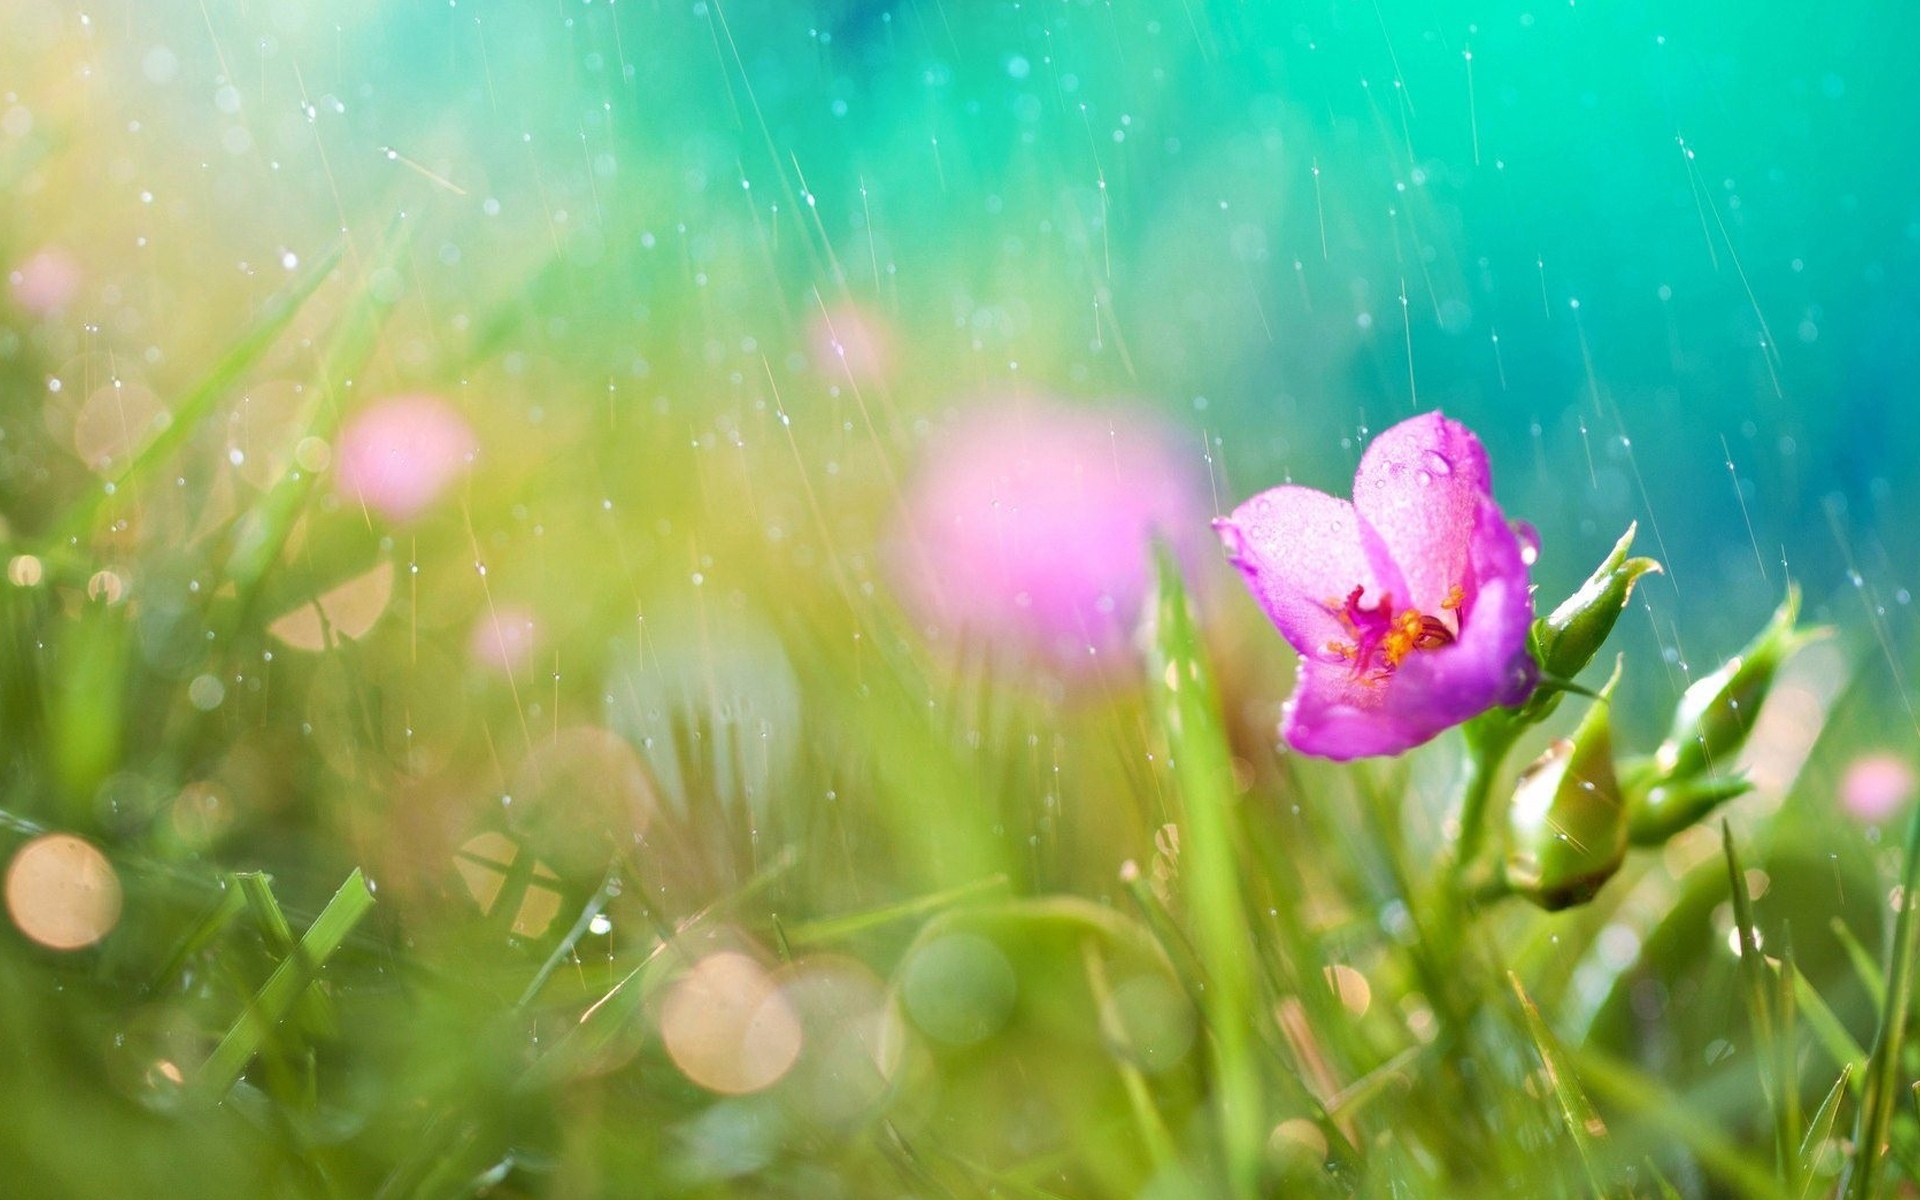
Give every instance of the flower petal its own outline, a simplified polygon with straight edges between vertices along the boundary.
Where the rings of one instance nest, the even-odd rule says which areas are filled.
[[[1365,450],[1355,476],[1354,505],[1363,520],[1376,530],[1405,581],[1409,594],[1395,596],[1396,605],[1437,615],[1453,587],[1461,583],[1469,557],[1469,540],[1480,501],[1491,494],[1490,467],[1480,440],[1464,426],[1435,412],[1410,418],[1382,432]]]
[[[1337,616],[1351,590],[1360,586],[1373,601],[1398,586],[1398,577],[1384,553],[1368,554],[1364,546],[1378,541],[1359,519],[1353,505],[1318,491],[1298,486],[1281,486],[1255,496],[1237,508],[1231,516],[1214,522],[1230,561],[1241,571],[1262,608],[1295,650],[1306,658],[1330,663],[1343,661],[1328,646],[1334,642],[1351,642],[1353,636]]]
[[[1391,694],[1391,681],[1369,681],[1356,676],[1346,663],[1324,663],[1302,656],[1294,693],[1285,704],[1280,732],[1288,745],[1298,752],[1340,761],[1369,756],[1398,754],[1431,738],[1439,730],[1410,725],[1383,712]]]
[[[1471,523],[1469,577],[1471,601],[1462,611],[1459,638],[1449,645],[1411,657],[1392,679],[1395,694],[1386,707],[1420,723],[1438,723],[1439,728],[1464,721],[1495,705],[1513,705],[1527,698],[1537,680],[1537,668],[1528,649],[1528,636],[1534,613],[1531,591],[1517,536],[1493,501],[1483,498]]]
[[[1287,704],[1281,734],[1296,751],[1339,760],[1404,752],[1496,705],[1513,705],[1525,700],[1537,680],[1537,668],[1528,650],[1528,633],[1533,617],[1532,596],[1517,537],[1493,500],[1482,496],[1469,523],[1467,577],[1473,601],[1461,614],[1460,636],[1451,644],[1412,655],[1387,677],[1359,677],[1345,665],[1302,660],[1296,692]]]

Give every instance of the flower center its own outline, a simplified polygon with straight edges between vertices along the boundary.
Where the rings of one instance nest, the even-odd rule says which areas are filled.
[[[1416,651],[1432,650],[1452,643],[1457,637],[1458,613],[1464,599],[1462,587],[1454,586],[1442,604],[1442,611],[1454,613],[1454,625],[1411,608],[1395,613],[1391,594],[1383,595],[1378,603],[1368,607],[1360,602],[1365,587],[1355,587],[1342,603],[1327,602],[1327,607],[1352,635],[1352,641],[1336,640],[1328,642],[1326,650],[1351,663],[1354,677],[1378,681],[1391,675],[1398,666]]]

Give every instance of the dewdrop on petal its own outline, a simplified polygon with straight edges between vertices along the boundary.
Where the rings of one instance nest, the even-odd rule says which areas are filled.
[[[337,492],[350,503],[361,503],[389,520],[402,523],[423,512],[467,468],[479,444],[465,417],[449,403],[433,395],[411,394],[380,399],[357,413],[342,431],[335,456]]]

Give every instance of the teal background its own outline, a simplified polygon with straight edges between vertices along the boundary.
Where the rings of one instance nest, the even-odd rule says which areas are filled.
[[[569,377],[609,377],[705,409],[751,400],[757,353],[791,353],[816,294],[874,304],[902,346],[896,449],[912,450],[911,419],[1014,386],[1147,399],[1214,443],[1222,506],[1286,475],[1338,489],[1363,431],[1436,405],[1476,426],[1494,449],[1502,498],[1546,535],[1541,580],[1559,592],[1630,518],[1656,526],[1672,585],[1648,589],[1660,617],[1723,649],[1773,603],[1783,555],[1822,607],[1845,584],[1849,546],[1877,596],[1890,599],[1912,573],[1913,412],[1916,111],[1900,47],[1920,33],[1909,6],[1060,3],[244,5],[140,4],[78,11],[11,0],[20,51],[91,61],[71,123],[44,133],[86,158],[132,160],[124,180],[50,216],[73,231],[123,221],[152,228],[146,262],[190,260],[208,270],[317,248],[340,225],[375,232],[401,207],[424,220],[414,285],[448,316],[504,289],[521,288],[528,317],[507,339]],[[179,60],[163,85],[141,69],[153,46]],[[461,196],[384,156],[389,147],[460,187]],[[151,175],[171,192],[151,206],[133,193]],[[564,266],[528,283],[535,263],[556,247]],[[237,124],[252,144],[236,155],[220,139]],[[129,134],[105,99],[144,120]],[[238,96],[228,112],[215,93],[229,75]]]

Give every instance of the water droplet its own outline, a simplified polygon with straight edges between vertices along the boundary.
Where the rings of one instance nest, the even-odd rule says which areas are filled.
[[[1442,477],[1449,476],[1453,468],[1451,461],[1443,455],[1437,451],[1429,449],[1423,453],[1422,460],[1425,468],[1433,474]]]
[[[1530,523],[1523,521],[1514,522],[1514,532],[1519,543],[1521,560],[1524,565],[1531,566],[1538,561],[1540,550],[1540,540],[1538,532]]]

